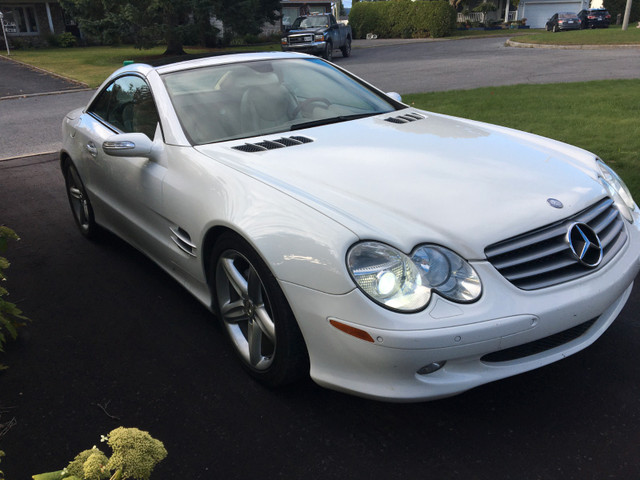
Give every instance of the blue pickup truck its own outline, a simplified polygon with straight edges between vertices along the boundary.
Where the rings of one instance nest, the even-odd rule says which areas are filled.
[[[283,37],[281,43],[283,51],[292,51],[308,53],[319,55],[328,60],[332,60],[333,50],[340,49],[344,58],[351,55],[352,32],[350,26],[338,23],[333,14],[320,14],[316,15],[301,16],[296,19]]]

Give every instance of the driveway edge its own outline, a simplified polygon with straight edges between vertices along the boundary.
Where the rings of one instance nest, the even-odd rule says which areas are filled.
[[[640,48],[640,44],[603,45],[559,45],[524,43],[508,39],[504,45],[517,48],[530,48],[553,49],[583,50],[601,50],[606,49],[629,48],[633,48],[637,49]]]

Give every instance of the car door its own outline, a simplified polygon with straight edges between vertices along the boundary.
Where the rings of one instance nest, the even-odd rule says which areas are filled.
[[[134,132],[143,133],[155,142],[163,142],[157,109],[148,83],[140,75],[128,74],[116,79],[106,86],[88,109],[82,122],[88,133],[86,148],[90,157],[88,177],[90,189],[98,202],[104,217],[99,220],[107,227],[115,231],[131,243],[146,250],[157,251],[157,232],[160,221],[162,181],[166,173],[166,164],[161,157],[153,160],[139,157],[118,157],[107,155],[102,148],[103,142],[114,135]]]

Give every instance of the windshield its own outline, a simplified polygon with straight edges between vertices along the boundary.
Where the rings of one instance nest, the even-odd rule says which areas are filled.
[[[282,59],[220,65],[164,74],[163,79],[175,110],[185,132],[192,144],[197,145],[287,131],[389,112],[397,109],[392,103],[365,86],[320,59]]]
[[[293,29],[310,28],[321,27],[325,27],[329,26],[329,16],[325,15],[318,15],[320,16],[302,17],[298,17],[294,22],[291,27]]]
[[[576,14],[572,13],[562,13],[557,16],[560,18],[567,18],[569,19],[576,18]]]

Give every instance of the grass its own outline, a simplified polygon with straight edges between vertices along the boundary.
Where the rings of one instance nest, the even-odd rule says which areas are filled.
[[[11,58],[21,61],[87,84],[91,87],[97,87],[114,71],[123,65],[123,60],[133,60],[137,62],[147,62],[162,58],[165,47],[158,47],[147,50],[140,50],[130,46],[123,46],[119,47],[98,47],[42,49],[25,49],[12,51]],[[280,46],[276,44],[256,47],[235,47],[227,49],[185,48],[187,54],[194,56],[230,52],[265,50],[280,50]]]
[[[538,134],[581,147],[598,155],[618,172],[630,188],[636,199],[640,199],[640,80],[610,80],[579,83],[536,85],[522,85],[468,90],[404,95],[402,101],[423,109],[488,122]]]
[[[614,26],[604,29],[590,29],[561,32],[556,33],[543,31],[532,35],[520,36],[517,39],[518,42],[539,44],[556,45],[640,45],[640,30],[634,25],[630,24],[628,30],[624,31],[618,26]]]

